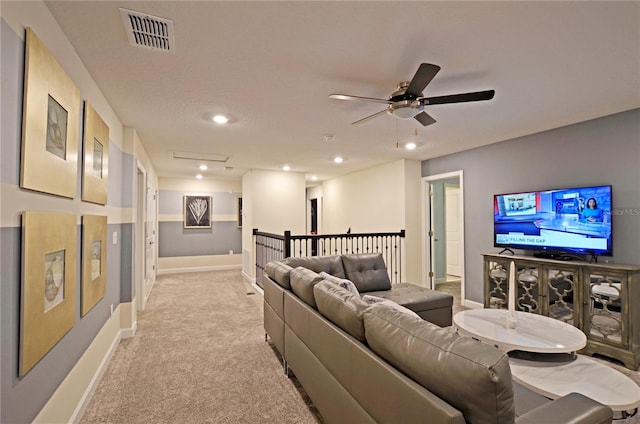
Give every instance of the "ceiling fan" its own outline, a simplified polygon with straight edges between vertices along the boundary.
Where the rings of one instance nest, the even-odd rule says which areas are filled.
[[[437,121],[423,110],[425,106],[431,105],[489,100],[494,97],[495,91],[491,90],[432,97],[424,97],[422,92],[435,76],[441,68],[435,64],[422,63],[419,67],[411,81],[399,83],[395,92],[387,99],[382,99],[340,94],[331,94],[329,98],[341,100],[353,100],[388,104],[386,109],[356,121],[351,124],[359,124],[387,113],[395,117],[402,119],[414,118],[424,126],[432,124]]]

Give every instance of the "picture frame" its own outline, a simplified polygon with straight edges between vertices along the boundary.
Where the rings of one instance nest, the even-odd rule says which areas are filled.
[[[211,228],[211,221],[212,197],[207,195],[184,195],[183,215],[184,219],[184,228]]]
[[[23,109],[23,121],[20,178],[20,187],[70,198],[75,198],[77,185],[78,135],[80,120],[80,92],[78,88],[47,49],[31,28],[27,28],[25,46],[25,67]]]
[[[109,151],[109,128],[89,102],[85,100],[84,125],[83,152],[82,185],[82,200],[85,201],[103,205],[107,205],[108,179]]]
[[[21,293],[19,374],[20,378],[28,373],[75,324],[76,289],[77,225],[75,215],[69,214],[25,211],[22,215],[22,270]]]
[[[106,291],[107,271],[107,217],[96,215],[82,215],[82,274],[81,307],[81,316],[85,316],[105,295]]]
[[[237,226],[238,228],[242,228],[243,220],[243,198],[238,196],[237,201]]]

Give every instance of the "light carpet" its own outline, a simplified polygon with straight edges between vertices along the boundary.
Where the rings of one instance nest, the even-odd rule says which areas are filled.
[[[265,338],[263,326],[263,297],[243,280],[239,271],[219,271],[159,276],[149,299],[147,309],[138,314],[138,329],[135,336],[120,343],[80,423],[319,423],[319,415],[295,380],[286,378],[279,358]]]

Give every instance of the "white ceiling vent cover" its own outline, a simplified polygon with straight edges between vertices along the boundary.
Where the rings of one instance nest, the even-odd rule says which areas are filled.
[[[133,45],[152,49],[170,52],[175,52],[174,32],[174,24],[172,20],[156,17],[142,13],[120,8],[121,14],[129,42]]]

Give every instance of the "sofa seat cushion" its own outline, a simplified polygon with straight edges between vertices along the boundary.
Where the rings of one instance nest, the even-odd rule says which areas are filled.
[[[303,267],[318,273],[325,272],[339,278],[346,278],[346,276],[341,257],[337,255],[332,256],[297,257],[290,257],[283,260],[284,263],[294,268],[299,267]]]
[[[400,283],[392,286],[390,290],[370,292],[367,294],[391,300],[415,312],[420,312],[428,310],[443,308],[451,308],[453,303],[453,296],[449,294],[432,290],[409,283]]]
[[[308,305],[317,310],[313,289],[316,284],[324,280],[319,274],[309,269],[302,267],[297,267],[292,270],[290,274],[291,290],[303,301]]]
[[[289,290],[291,289],[290,282],[290,272],[293,268],[290,266],[279,261],[273,261],[266,264],[265,268],[265,272],[272,280],[276,282],[281,286]]]
[[[373,304],[364,311],[364,320],[366,341],[371,349],[406,375],[463,413],[466,421],[473,424],[496,423],[513,423],[515,419],[514,397],[511,372],[506,354],[491,346],[468,337],[458,335],[453,331],[396,311],[383,305]]]
[[[362,342],[365,341],[363,317],[363,312],[369,305],[358,296],[351,293],[347,290],[326,280],[315,285],[313,289],[318,311],[327,319],[355,338]]]
[[[391,288],[391,284],[385,263],[380,253],[373,253],[369,254],[347,254],[342,256],[342,261],[347,278],[355,284],[359,292],[369,292],[378,290],[387,290]]]

